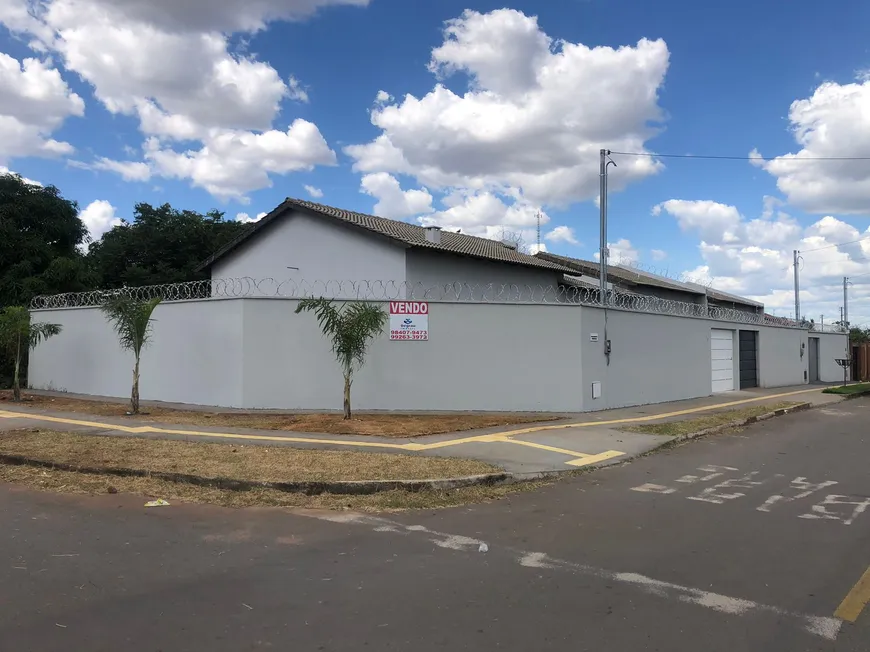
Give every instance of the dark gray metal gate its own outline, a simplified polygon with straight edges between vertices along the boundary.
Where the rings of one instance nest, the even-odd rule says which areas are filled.
[[[745,331],[741,330],[739,333],[739,389],[758,387],[757,366],[757,331]]]
[[[819,382],[819,338],[811,337],[808,340],[809,382]]]

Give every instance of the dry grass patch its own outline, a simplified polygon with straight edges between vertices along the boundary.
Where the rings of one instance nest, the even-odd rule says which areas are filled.
[[[363,435],[393,437],[410,437],[554,420],[552,415],[530,413],[425,415],[421,414],[358,414],[351,420],[345,422],[340,414],[307,413],[281,414],[270,412],[216,412],[182,410],[151,406],[143,406],[144,413],[134,417],[140,421],[202,426],[260,429],[318,433]],[[2,391],[0,395],[2,409],[26,411],[30,408],[115,417],[124,417],[130,406],[126,403],[103,402],[93,400],[26,394],[22,403],[12,403],[11,392]]]
[[[129,477],[114,477],[0,464],[0,482],[14,483],[40,490],[64,493],[87,494],[126,493],[140,495],[145,500],[161,498],[173,503],[179,502],[211,504],[237,508],[260,506],[297,507],[316,509],[349,509],[357,511],[389,511],[444,508],[472,503],[483,503],[497,500],[518,492],[534,490],[550,483],[542,481],[490,486],[475,486],[441,491],[427,490],[415,492],[396,490],[367,495],[350,495],[322,494],[311,496],[300,493],[289,493],[271,489],[254,489],[247,491],[234,491],[174,482],[153,478]]]
[[[133,437],[85,435],[47,430],[28,430],[0,432],[0,452],[48,462],[85,467],[138,469],[153,472],[179,473],[205,477],[267,482],[322,482],[348,480],[418,480],[456,477],[501,472],[499,468],[476,460],[350,451],[336,451],[176,441]]]
[[[759,405],[747,408],[721,411],[704,417],[656,424],[647,424],[623,428],[624,431],[669,436],[678,436],[690,434],[703,430],[762,415],[781,409],[792,407],[800,404],[793,402],[782,402],[774,404]]]

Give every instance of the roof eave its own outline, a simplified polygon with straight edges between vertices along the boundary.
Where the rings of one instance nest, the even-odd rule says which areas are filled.
[[[562,274],[567,273],[572,274],[577,272],[562,265],[548,261],[553,267],[538,265],[528,262],[494,258],[470,252],[463,252],[450,249],[430,243],[422,242],[416,242],[414,243],[408,243],[410,247],[428,251],[436,251],[441,253],[470,258],[500,264],[504,264],[520,266],[526,268],[553,272]]]
[[[194,271],[199,272],[211,267],[220,259],[224,257],[243,244],[262,230],[270,223],[289,211],[302,213],[320,219],[326,219],[370,236],[382,239],[406,249],[410,246],[407,242],[336,217],[309,208],[290,199],[287,199],[276,208],[258,221],[249,229],[223,247],[197,267]]]
[[[194,271],[199,272],[210,268],[213,264],[252,237],[264,228],[286,210],[288,201],[286,200],[239,235],[197,266]]]

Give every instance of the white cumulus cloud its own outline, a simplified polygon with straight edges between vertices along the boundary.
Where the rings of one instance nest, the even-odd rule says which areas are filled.
[[[686,277],[705,279],[715,287],[763,302],[768,310],[784,317],[794,312],[792,250],[802,251],[800,264],[802,315],[818,320],[824,314],[828,322],[834,321],[842,304],[842,281],[844,276],[855,276],[855,296],[870,296],[870,229],[861,232],[853,226],[833,216],[826,216],[804,228],[782,210],[782,201],[765,196],[761,217],[750,219],[740,214],[736,207],[709,200],[694,201],[671,200],[658,205],[658,213],[672,215],[683,229],[701,237],[698,249],[704,264],[684,273]],[[705,215],[729,218],[714,220],[715,228],[702,220]],[[870,310],[859,308],[854,314],[862,314],[870,321]]]
[[[314,123],[296,120],[286,132],[273,127],[285,100],[308,101],[307,89],[295,76],[283,79],[271,65],[231,47],[230,35],[235,32],[257,32],[273,20],[302,19],[329,5],[367,5],[369,0],[256,0],[248,4],[227,0],[174,2],[142,0],[40,0],[28,14],[26,0],[2,0],[0,21],[13,31],[30,35],[33,47],[59,57],[67,70],[76,74],[93,87],[94,96],[112,113],[136,117],[143,135],[158,139],[148,147],[149,158],[136,162],[148,166],[153,175],[183,178],[212,192],[231,169],[232,184],[214,195],[221,198],[238,197],[269,185],[268,176],[335,162],[335,157]],[[141,166],[114,165],[103,158],[91,167],[119,172],[124,178],[142,179],[147,175]],[[32,137],[22,143],[3,136],[8,128],[0,114],[0,140],[16,151],[36,149],[39,142]],[[65,144],[46,141],[42,149],[58,153],[71,151]]]
[[[260,134],[244,131],[223,130],[214,132],[201,149],[178,152],[153,138],[145,142],[145,157],[157,173],[164,177],[189,179],[194,186],[202,187],[216,197],[225,199],[234,198],[243,200],[247,192],[272,186],[269,173],[284,174],[295,171],[310,170],[317,165],[335,165],[335,153],[330,149],[316,125],[305,120],[296,119],[286,131],[271,130]]]
[[[82,116],[84,112],[84,103],[81,97],[71,91],[58,70],[47,63],[36,58],[26,58],[22,62],[0,51],[0,163],[16,157],[35,156],[56,156],[71,153],[74,148],[69,143],[57,141],[49,136],[70,116]]]
[[[41,182],[21,176],[21,175],[5,166],[0,165],[0,175],[16,175],[21,177],[22,181],[28,184],[42,187],[43,185]]]
[[[665,212],[675,217],[682,231],[697,233],[704,242],[724,245],[748,242],[761,245],[774,245],[790,242],[800,235],[801,229],[795,219],[781,211],[777,211],[774,217],[769,198],[765,198],[765,211],[760,219],[746,220],[735,207],[710,200],[684,200],[672,199],[655,206],[652,211],[655,216]]]
[[[320,199],[325,195],[321,189],[311,185],[305,185],[304,188],[307,193],[314,199]]]
[[[596,198],[598,190],[598,158],[601,147],[641,153],[663,117],[657,98],[669,64],[669,51],[663,40],[645,40],[618,48],[596,47],[554,39],[541,28],[536,18],[508,8],[485,13],[469,10],[445,24],[442,43],[432,50],[428,69],[438,78],[432,90],[421,97],[405,93],[394,100],[384,91],[378,93],[370,121],[381,131],[371,142],[346,146],[345,151],[354,161],[354,169],[365,174],[383,173],[407,175],[429,190],[462,195],[464,203],[482,204],[491,216],[515,202],[523,206],[563,205]],[[662,165],[649,156],[627,159],[611,176],[611,188],[616,190],[659,171]],[[482,221],[478,214],[449,205],[442,218],[459,227],[481,230],[483,226],[498,227],[502,222]],[[440,81],[450,76],[464,80],[468,88],[459,95]]]
[[[622,238],[613,243],[608,243],[608,263],[612,265],[630,265],[636,263],[640,258],[638,250],[632,244],[628,239]],[[600,252],[596,252],[593,256],[595,261],[600,261]]]
[[[151,177],[152,172],[147,163],[135,161],[120,161],[111,159],[104,157],[100,157],[89,163],[76,160],[69,160],[68,165],[81,169],[92,170],[110,171],[119,175],[126,181],[148,181]]]
[[[95,200],[81,210],[79,216],[86,226],[89,234],[93,241],[99,240],[101,236],[115,226],[123,224],[123,220],[116,216],[116,209],[111,203],[105,200]]]
[[[563,242],[569,244],[578,245],[579,243],[573,229],[567,226],[564,225],[556,227],[544,236],[545,239],[552,242]]]
[[[516,201],[511,204],[506,203],[496,194],[488,192],[466,194],[458,193],[450,195],[442,202],[449,207],[444,210],[435,212],[418,220],[423,225],[434,225],[453,230],[461,229],[463,233],[485,237],[495,237],[504,230],[524,232],[523,236],[527,242],[532,240],[527,236],[535,229],[540,212],[541,224],[548,224],[550,217],[538,207],[522,201]]]
[[[810,97],[793,102],[789,110],[791,130],[800,150],[766,161],[758,159],[760,155],[756,149],[750,154],[754,164],[764,169],[776,178],[779,190],[786,195],[789,203],[812,213],[865,214],[870,212],[870,160],[818,160],[823,158],[867,157],[870,150],[870,79],[860,78],[857,82],[846,84],[827,82],[821,84]]]
[[[399,181],[391,175],[386,173],[376,173],[363,176],[361,182],[361,191],[377,199],[374,209],[375,213],[380,216],[393,219],[405,218],[432,211],[432,197],[426,189],[420,189],[402,190]]]
[[[268,214],[265,212],[261,212],[256,215],[256,217],[251,217],[247,212],[241,212],[236,215],[235,220],[242,223],[250,223],[259,221],[263,217]]]

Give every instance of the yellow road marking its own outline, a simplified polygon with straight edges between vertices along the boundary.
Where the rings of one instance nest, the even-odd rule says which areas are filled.
[[[863,610],[870,601],[870,569],[869,567],[842,602],[834,614],[834,616],[850,623],[855,623]]]
[[[417,447],[412,450],[431,450],[463,444],[470,443],[491,443],[505,441],[504,433],[495,433],[491,434],[465,437],[426,444],[411,444]]]
[[[116,424],[86,421],[40,415],[36,415],[8,412],[0,412],[0,416],[15,418],[25,418],[33,420],[101,428],[136,434],[147,433],[183,435],[188,436],[247,440],[340,445],[362,447],[399,449],[410,450],[420,450],[420,444],[395,444],[375,442],[343,441],[285,436],[251,435],[232,433],[223,433],[200,431],[169,429],[147,426],[132,427]]]
[[[608,451],[598,454],[587,454],[525,441],[513,440],[518,435],[554,430],[635,423],[652,421],[761,401],[820,391],[822,387],[715,404],[682,410],[638,417],[529,427],[505,432],[465,437],[424,444],[415,442],[401,444],[283,436],[251,435],[161,428],[153,426],[131,426],[7,411],[0,411],[0,418],[21,418],[41,421],[107,429],[134,434],[152,433],[240,440],[317,444],[366,448],[380,448],[410,451],[427,451],[469,443],[511,443],[568,455],[575,458],[565,464],[579,467],[626,454],[618,451]]]
[[[761,401],[820,391],[825,388],[817,388],[808,390],[802,390],[722,403],[659,414],[610,420],[578,422],[579,423],[558,424],[543,426],[536,426],[500,433],[503,436],[511,437],[518,435],[557,429],[589,427],[644,422],[679,416]]]
[[[624,455],[626,454],[624,452],[610,450],[596,455],[592,455],[579,459],[566,462],[567,465],[578,467],[594,464]]]
[[[617,457],[625,455],[625,452],[615,451],[609,451],[596,455],[589,454],[546,445],[535,442],[506,438],[499,440],[504,442],[562,454],[575,458],[564,463],[576,467],[585,466]]]
[[[528,441],[505,438],[500,439],[504,442],[558,453],[578,458],[582,458],[589,457],[589,454],[579,452]]]

